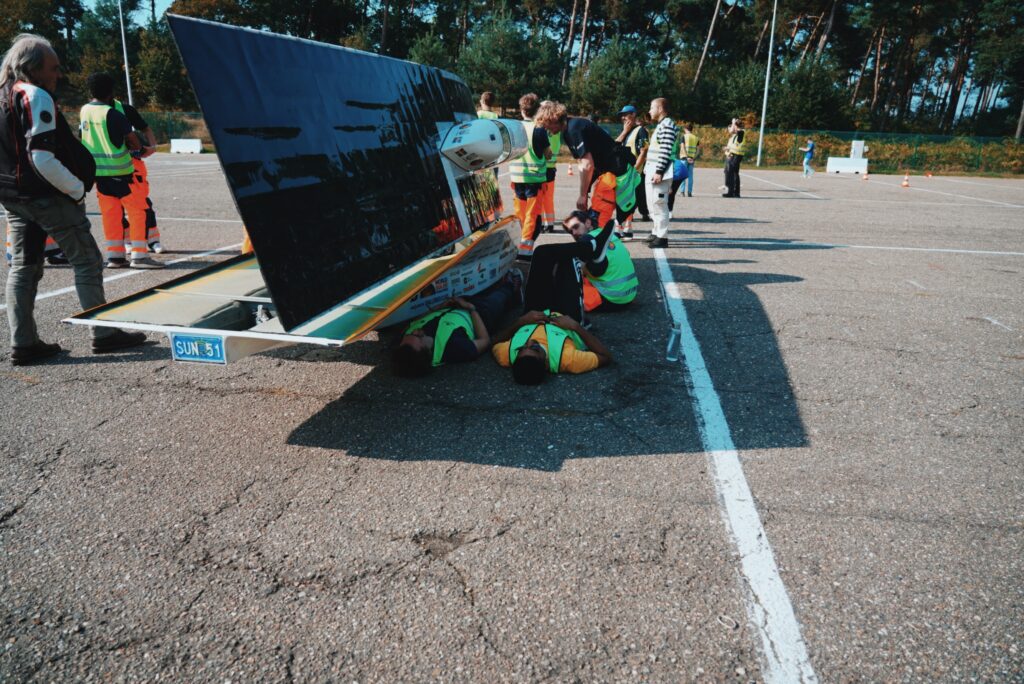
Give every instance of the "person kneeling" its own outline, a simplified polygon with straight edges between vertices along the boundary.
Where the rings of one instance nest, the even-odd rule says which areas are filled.
[[[541,311],[530,311],[518,319],[512,326],[497,337],[492,352],[496,361],[503,367],[511,367],[514,380],[521,385],[540,385],[550,373],[584,373],[612,363],[611,353],[597,337],[585,329],[572,317],[547,310]]]
[[[505,279],[482,292],[467,298],[458,297],[448,301],[442,307],[413,320],[407,327],[398,345],[392,353],[395,374],[404,377],[423,377],[435,367],[448,363],[472,362],[490,347],[491,341],[489,330],[495,329],[504,314],[518,299],[518,289],[523,275],[514,268]]]
[[[616,235],[610,235],[609,224],[603,230],[597,227],[594,212],[576,211],[572,212],[563,222],[564,229],[572,235],[577,244],[587,247],[581,252],[584,263],[585,278],[583,284],[584,307],[587,312],[616,310],[623,308],[636,298],[638,287],[638,278],[628,250]]]

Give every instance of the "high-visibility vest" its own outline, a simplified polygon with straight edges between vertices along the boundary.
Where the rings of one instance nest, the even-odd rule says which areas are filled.
[[[105,177],[132,175],[134,169],[131,156],[125,144],[115,147],[112,142],[107,127],[107,113],[112,109],[110,105],[89,103],[83,106],[80,113],[81,141],[96,161],[96,177]]]
[[[618,238],[613,235],[608,241],[605,254],[608,261],[608,269],[599,277],[595,276],[588,271],[587,276],[594,287],[601,295],[603,299],[616,304],[626,304],[631,302],[635,299],[638,288],[638,280],[634,266],[628,251]],[[588,234],[596,238],[602,229],[595,229]]]
[[[541,183],[546,182],[547,176],[546,172],[547,166],[545,157],[536,155],[533,149],[533,134],[536,126],[534,122],[523,122],[528,143],[526,152],[510,163],[511,182],[520,184]]]
[[[656,130],[650,141],[648,159],[656,159],[660,150],[660,146],[657,137],[657,130]],[[670,153],[671,158],[670,161],[674,161],[679,158],[680,140],[678,129],[675,138],[673,141]]]
[[[477,115],[479,119],[495,119],[499,118],[496,112],[485,110],[478,110]]]
[[[587,350],[586,346],[577,333],[552,324],[543,324],[547,335],[547,348],[549,371],[556,375],[559,371],[565,340],[572,340],[578,350]],[[519,352],[528,342],[530,337],[540,324],[533,324],[520,327],[512,337],[509,348],[509,363],[514,363],[518,356]],[[545,309],[544,313],[550,316],[560,315]]]
[[[634,166],[628,164],[626,170],[622,175],[616,177],[616,204],[622,211],[627,212],[631,211],[636,205],[636,189],[641,183],[641,176]]]
[[[442,359],[446,346],[452,335],[456,330],[463,329],[471,340],[474,335],[474,328],[471,315],[463,309],[447,308],[432,312],[412,321],[403,334],[407,335],[423,327],[428,323],[440,317],[434,339],[432,366],[436,367],[442,365]]]
[[[730,135],[727,145],[727,152],[737,156],[744,156],[746,152],[746,138],[745,134],[743,142],[738,142],[738,133]]]
[[[549,141],[552,155],[550,159],[547,160],[547,169],[555,169],[562,142],[562,133],[557,133],[553,134],[549,132]]]
[[[638,125],[630,132],[625,141],[625,145],[633,154],[638,159],[641,151],[637,146],[637,140],[640,131],[643,127]]]
[[[690,158],[694,158],[699,142],[699,137],[692,133],[684,133],[683,137],[686,150],[686,156]]]

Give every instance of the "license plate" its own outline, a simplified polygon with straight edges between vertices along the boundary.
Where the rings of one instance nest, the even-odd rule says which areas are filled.
[[[216,336],[185,334],[170,334],[170,340],[173,360],[182,361],[221,364],[226,364],[224,341],[222,337]]]

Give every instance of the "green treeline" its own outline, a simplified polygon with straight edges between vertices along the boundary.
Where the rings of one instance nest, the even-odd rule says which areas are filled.
[[[609,118],[627,101],[643,107],[652,96],[668,95],[675,116],[700,123],[719,124],[735,114],[754,121],[760,114],[764,73],[768,58],[772,0],[525,0],[521,1],[417,0],[176,0],[169,11],[377,52],[450,69],[464,78],[475,92],[494,90],[502,107],[513,108],[520,94],[531,91],[568,102],[571,111]],[[773,77],[767,126],[778,129],[822,129],[1017,136],[1024,114],[1024,4],[1017,0],[892,0],[888,2],[851,2],[839,0],[781,0],[774,34]],[[68,69],[62,100],[72,105],[83,99],[84,77],[93,70],[123,71],[117,0],[100,0],[90,9],[79,0],[4,0],[5,10],[0,16],[0,39],[5,45],[21,30],[39,32],[53,41]],[[135,103],[152,109],[193,110],[197,109],[174,45],[152,2],[124,1]]]

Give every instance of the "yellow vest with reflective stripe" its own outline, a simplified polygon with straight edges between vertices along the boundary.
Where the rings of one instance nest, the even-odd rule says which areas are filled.
[[[129,175],[133,173],[134,168],[130,154],[125,144],[115,147],[111,141],[107,125],[107,113],[112,109],[110,105],[89,103],[82,107],[80,114],[80,124],[83,144],[96,160],[96,177],[109,177]]]
[[[546,171],[547,167],[546,159],[535,154],[533,148],[533,134],[536,126],[535,122],[522,122],[525,128],[528,145],[525,153],[510,163],[511,182],[519,184],[544,183],[547,177]]]
[[[691,158],[695,157],[696,150],[699,144],[699,137],[692,133],[684,133],[683,136],[684,142],[686,149],[686,155]]]
[[[624,244],[614,235],[609,239],[605,253],[608,263],[608,268],[599,278],[588,272],[587,275],[591,283],[604,299],[616,304],[627,304],[635,299],[638,287],[638,280],[634,266],[628,251]],[[602,229],[595,229],[588,234],[596,237]]]
[[[738,134],[734,134],[730,136],[727,145],[727,152],[739,156],[744,156],[746,152],[746,136],[745,133],[743,142],[737,142]]]
[[[567,330],[553,324],[544,324],[547,337],[547,350],[549,371],[554,374],[559,373],[561,359],[565,342],[568,339],[572,340],[578,350],[587,350],[586,345],[575,331]],[[530,337],[540,324],[531,324],[519,328],[511,339],[509,347],[509,361],[512,365],[518,357],[520,351],[529,341]],[[560,315],[547,309],[543,313],[553,317]]]
[[[454,332],[458,329],[464,329],[471,340],[474,335],[474,328],[471,315],[462,309],[440,309],[423,316],[410,323],[405,332],[406,335],[423,327],[432,320],[440,318],[435,334],[432,359],[432,367],[441,366],[444,352],[448,342]]]
[[[637,138],[642,127],[638,125],[630,132],[625,141],[625,146],[633,153],[634,157],[640,158],[639,157],[641,150],[637,148]]]
[[[552,134],[548,133],[549,141],[552,154],[551,158],[547,160],[547,164],[546,165],[548,169],[552,169],[556,168],[557,160],[561,147],[562,141],[562,137],[561,133]]]

